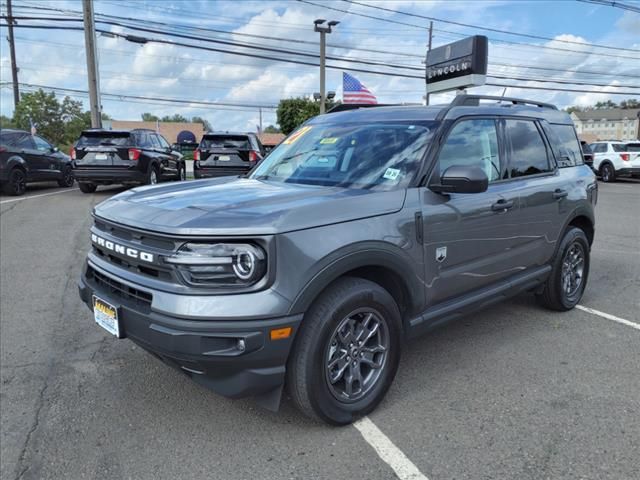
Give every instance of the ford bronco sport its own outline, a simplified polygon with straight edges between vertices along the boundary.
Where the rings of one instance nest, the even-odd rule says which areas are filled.
[[[582,297],[589,271],[597,187],[593,172],[583,164],[582,152],[569,115],[547,104],[516,99],[459,95],[449,106],[368,108],[327,114],[311,119],[291,135],[246,177],[230,177],[134,189],[117,195],[95,207],[91,238],[92,246],[79,285],[80,296],[93,312],[96,322],[118,338],[128,338],[204,386],[230,398],[253,395],[266,407],[276,409],[285,384],[296,405],[307,415],[334,424],[345,424],[373,410],[385,395],[395,375],[404,339],[420,335],[447,321],[521,292],[533,292],[544,306],[559,311],[572,309]]]

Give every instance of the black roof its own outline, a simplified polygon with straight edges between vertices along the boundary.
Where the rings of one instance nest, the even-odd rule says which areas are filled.
[[[450,104],[407,106],[401,105],[360,108],[317,116],[308,123],[315,124],[346,122],[406,121],[451,120],[467,115],[476,115],[481,114],[503,116],[517,116],[539,118],[555,124],[573,124],[571,118],[568,113],[559,110],[553,105],[535,101],[505,97],[494,97],[474,95],[458,95]],[[480,100],[490,100],[492,103],[481,103]]]
[[[4,126],[1,130],[2,133],[24,133],[29,134],[29,132],[25,130],[18,129],[12,128],[4,128]]]
[[[206,136],[213,136],[211,135],[222,136],[227,135],[238,136],[257,135],[253,132],[244,132],[224,131],[209,131],[204,133],[203,137]]]
[[[128,134],[133,132],[142,131],[156,133],[156,131],[152,129],[140,128],[133,129],[129,130],[124,129],[116,130],[97,128],[93,128],[89,129],[82,130],[82,134],[106,133],[109,134]]]

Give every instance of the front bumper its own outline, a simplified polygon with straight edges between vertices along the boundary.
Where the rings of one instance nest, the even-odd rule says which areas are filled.
[[[126,184],[130,183],[135,184],[145,183],[147,175],[139,170],[126,168],[74,168],[73,172],[75,179],[79,182],[85,182],[99,184]]]
[[[160,313],[119,297],[114,289],[109,289],[95,281],[86,267],[78,286],[81,299],[92,311],[94,294],[117,308],[121,335],[128,338],[166,363],[191,377],[194,381],[226,397],[236,398],[267,393],[280,388],[284,384],[286,362],[302,316],[298,315],[260,320],[236,320],[232,318],[199,320],[184,319]],[[270,330],[292,326],[292,334],[286,339],[270,340]],[[240,339],[245,345],[240,347]]]

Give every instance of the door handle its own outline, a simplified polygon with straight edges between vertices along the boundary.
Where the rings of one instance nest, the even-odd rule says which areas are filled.
[[[564,198],[568,196],[568,192],[565,190],[560,189],[556,189],[553,194],[554,199],[560,199]]]
[[[492,210],[498,212],[503,212],[513,207],[514,203],[514,202],[510,200],[501,199],[494,203],[491,207]]]

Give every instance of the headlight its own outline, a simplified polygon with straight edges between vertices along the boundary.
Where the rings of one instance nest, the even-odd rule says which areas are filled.
[[[187,243],[181,247],[175,255],[165,258],[165,262],[175,265],[187,283],[197,286],[223,287],[242,286],[250,286],[262,279],[266,272],[266,255],[260,247],[249,244],[235,244],[229,243],[209,244]]]

